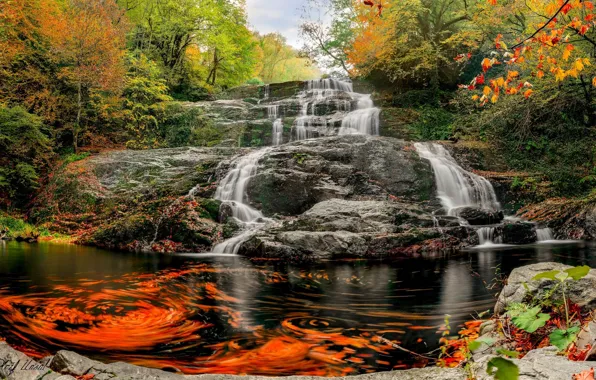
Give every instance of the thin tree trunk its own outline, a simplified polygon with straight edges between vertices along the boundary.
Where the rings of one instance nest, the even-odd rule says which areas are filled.
[[[77,106],[78,106],[76,122],[74,127],[73,130],[73,142],[75,153],[78,153],[78,135],[80,131],[82,108],[82,82],[83,81],[79,80],[78,85],[78,93]]]

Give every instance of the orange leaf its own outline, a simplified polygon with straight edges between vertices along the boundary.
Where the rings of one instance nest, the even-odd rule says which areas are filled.
[[[594,373],[594,368],[589,369],[591,370],[587,370],[582,372],[578,374],[573,375],[573,380],[595,380],[594,376],[595,372]]]

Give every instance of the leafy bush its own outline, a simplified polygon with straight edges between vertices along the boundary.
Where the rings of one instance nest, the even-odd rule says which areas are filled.
[[[52,154],[51,140],[46,134],[45,128],[40,118],[27,112],[24,108],[20,107],[9,108],[0,106],[0,203],[8,204],[23,205],[31,194],[39,187],[39,173],[47,168]]]
[[[246,82],[246,84],[251,85],[264,85],[264,82],[259,78],[252,78]]]
[[[170,147],[191,146],[211,146],[220,142],[222,137],[222,132],[215,128],[209,118],[205,116],[202,110],[196,107],[186,107],[176,103],[170,105],[167,111],[167,115],[160,127],[160,132],[163,137],[164,145]]]
[[[480,109],[471,101],[469,92],[462,92],[455,97],[452,104],[457,116],[453,123],[455,127],[453,133],[456,138],[487,141],[497,149],[512,169],[538,174],[551,184],[555,195],[570,196],[587,194],[592,188],[591,175],[596,165],[596,152],[594,148],[595,131],[589,124],[590,117],[586,113],[587,108],[583,96],[571,86],[559,87],[546,87],[535,90],[535,95],[529,99],[520,101],[518,97],[504,96],[495,104],[488,104]]]
[[[48,229],[36,227],[20,219],[5,215],[0,215],[0,236],[5,235],[6,238],[27,240],[31,239],[34,240],[41,236],[49,236],[51,235]]]
[[[424,107],[419,110],[420,116],[418,120],[410,126],[417,132],[419,138],[423,140],[445,140],[451,137],[453,129],[452,125],[454,120],[454,115],[442,108]]]

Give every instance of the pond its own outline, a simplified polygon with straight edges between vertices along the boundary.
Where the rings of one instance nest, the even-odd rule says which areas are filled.
[[[104,361],[124,361],[150,367],[181,371],[188,374],[217,373],[266,375],[306,375],[339,376],[422,366],[424,362],[388,344],[382,337],[417,353],[426,353],[437,348],[445,315],[449,315],[453,329],[491,309],[501,285],[499,279],[517,267],[535,262],[556,261],[572,265],[586,264],[596,268],[596,245],[586,243],[552,244],[470,251],[459,255],[385,261],[333,261],[304,265],[272,260],[262,261],[227,255],[184,255],[172,256],[122,253],[71,245],[0,242],[0,336],[17,348],[39,357],[67,349]]]

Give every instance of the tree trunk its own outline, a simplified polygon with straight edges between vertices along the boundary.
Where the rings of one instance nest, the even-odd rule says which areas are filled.
[[[78,85],[78,89],[77,108],[78,106],[76,121],[73,130],[73,142],[75,153],[78,153],[78,136],[81,129],[80,127],[83,101],[82,103],[82,82],[83,81],[79,80]]]

